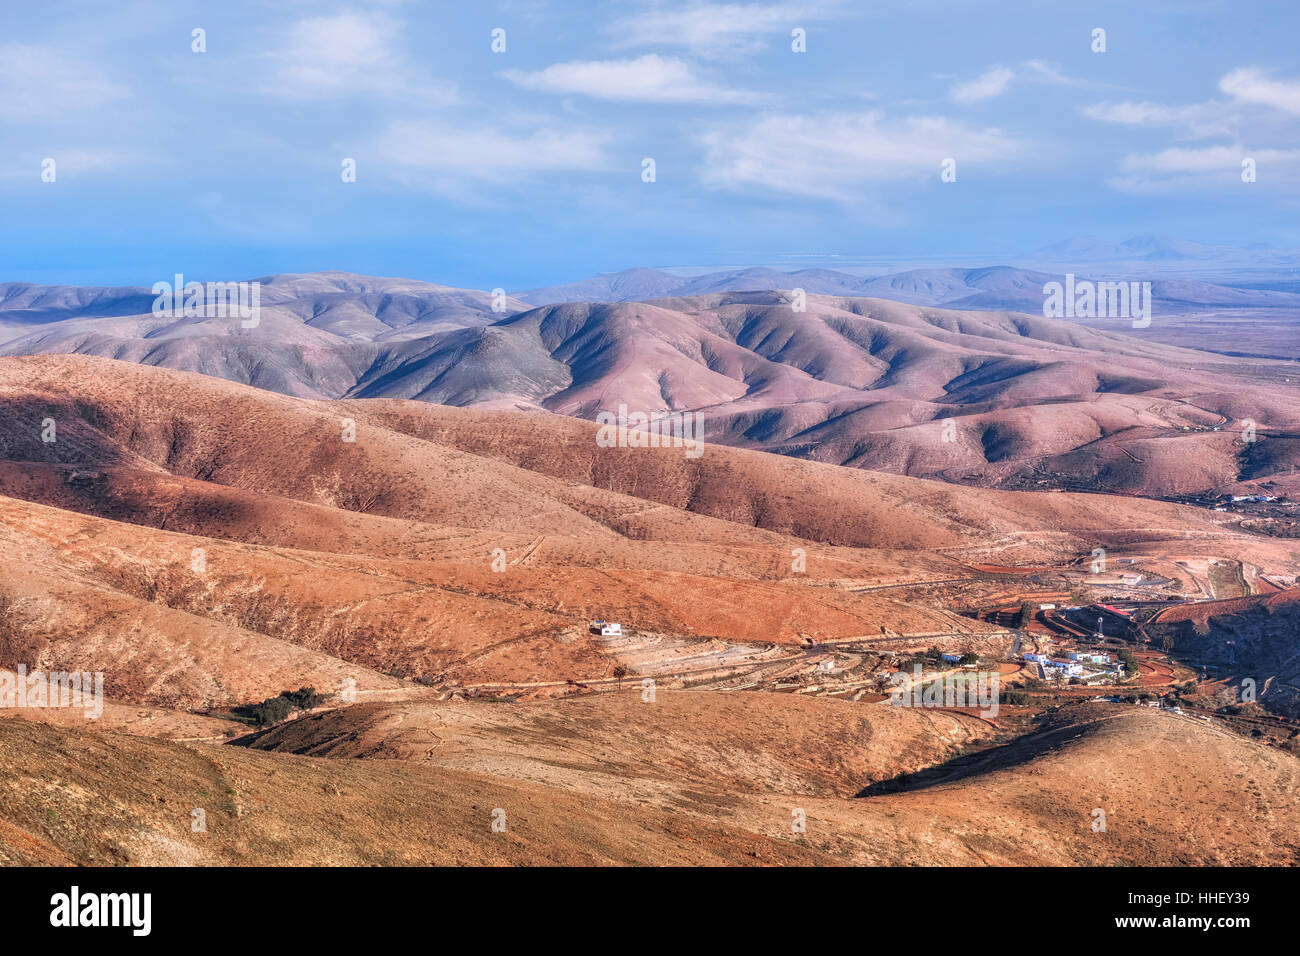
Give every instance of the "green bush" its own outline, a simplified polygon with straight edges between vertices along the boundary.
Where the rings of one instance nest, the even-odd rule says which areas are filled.
[[[279,695],[255,704],[233,708],[235,714],[249,718],[259,726],[269,726],[284,721],[296,710],[305,710],[316,706],[322,701],[320,696],[313,687],[305,686],[295,691],[284,691]]]
[[[310,709],[318,705],[322,699],[312,686],[304,686],[295,691],[282,692],[280,696],[287,699],[295,708],[303,710]]]

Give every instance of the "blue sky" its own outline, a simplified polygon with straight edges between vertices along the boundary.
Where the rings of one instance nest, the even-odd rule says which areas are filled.
[[[836,265],[888,258],[961,261],[1018,255],[1071,236],[1167,235],[1226,245],[1300,248],[1300,5],[1288,2],[1055,3],[1051,2],[693,3],[480,2],[70,3],[6,4],[0,45],[0,280],[147,285],[178,272],[200,279],[328,269],[411,277],[458,286],[525,288],[633,266]],[[342,159],[356,159],[357,182],[341,181]],[[1256,160],[1257,182],[1242,183],[1241,161]],[[940,163],[955,159],[956,182],[940,182]],[[191,51],[193,29],[205,30],[206,53]],[[790,49],[795,28],[806,30],[806,53]],[[1106,53],[1092,52],[1094,28],[1105,29]],[[656,182],[641,181],[646,157],[655,159]],[[45,158],[55,159],[55,182],[41,181]],[[496,28],[505,30],[505,52],[490,49]]]

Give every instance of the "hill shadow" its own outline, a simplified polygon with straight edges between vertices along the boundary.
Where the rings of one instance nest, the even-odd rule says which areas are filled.
[[[1092,729],[1090,724],[1084,723],[1031,733],[990,749],[963,755],[943,763],[911,773],[906,773],[870,784],[856,793],[855,797],[863,798],[925,789],[983,775],[1020,764],[1057,749],[1069,742],[1085,735]]]

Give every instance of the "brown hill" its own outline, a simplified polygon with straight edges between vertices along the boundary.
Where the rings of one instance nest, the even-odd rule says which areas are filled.
[[[1080,708],[1015,743],[945,760],[944,749],[979,737],[958,715],[895,713],[885,705],[869,709],[761,695],[667,695],[652,705],[629,693],[570,711],[576,701],[514,709],[506,705],[439,706],[408,732],[369,706],[282,727],[280,741],[328,749],[337,756],[295,756],[199,743],[179,744],[9,720],[0,721],[0,768],[13,783],[0,794],[0,859],[8,863],[172,864],[773,863],[976,864],[1283,864],[1297,861],[1296,758],[1209,727],[1200,721],[1133,708]],[[911,757],[921,719],[945,724],[956,737]],[[929,763],[934,767],[897,779],[894,769]],[[191,829],[194,809],[204,809],[206,831]],[[494,811],[504,811],[505,832],[491,831]],[[879,794],[854,798],[849,791],[857,782]],[[803,812],[807,832],[794,833],[795,812]],[[716,720],[722,733],[710,738],[701,728]],[[1105,812],[1105,830],[1093,830],[1097,809]],[[377,732],[382,750],[364,753]],[[357,744],[333,736],[359,733]],[[867,756],[855,753],[863,735]]]
[[[536,413],[461,410],[416,403],[306,401],[180,373],[85,357],[45,356],[0,360],[0,457],[24,466],[1,473],[14,493],[51,494],[52,478],[38,482],[28,464],[60,465],[89,474],[61,473],[64,485],[85,481],[85,492],[64,489],[53,496],[61,503],[120,502],[112,469],[189,479],[222,486],[208,494],[272,496],[376,516],[511,534],[706,540],[712,543],[778,543],[763,530],[836,545],[923,551],[981,545],[1006,534],[1062,536],[1062,549],[1087,550],[1132,531],[1163,530],[1173,534],[1222,534],[1225,521],[1200,510],[1099,496],[998,493],[791,460],[710,445],[701,458],[687,459],[679,448],[597,448],[594,425]],[[41,442],[42,421],[56,421],[58,441]],[[248,515],[253,506],[228,498],[220,502]],[[356,423],[355,441],[342,439],[346,420]],[[104,493],[97,491],[100,469],[111,469]]]
[[[118,734],[88,733],[18,720],[0,720],[0,762],[14,783],[0,794],[0,862],[9,865],[378,865],[813,864],[833,862],[825,853],[718,821],[704,824],[662,811],[629,811],[627,806],[544,787],[437,768],[424,771],[401,763],[308,760],[205,744],[180,745]],[[506,832],[492,833],[493,810],[506,810]],[[205,831],[193,831],[193,810],[204,810]]]
[[[421,704],[353,708],[291,722],[254,739],[253,746],[326,758],[428,765],[530,782],[648,809],[671,809],[708,821],[720,819],[775,838],[810,845],[848,862],[883,864],[985,864],[1296,863],[1300,810],[1289,795],[1300,775],[1300,760],[1190,719],[1131,707],[1079,704],[1027,736],[994,746],[986,726],[968,715],[756,694],[661,693],[652,704],[628,694],[510,707]],[[807,833],[795,837],[790,826],[792,808],[806,811]],[[1106,830],[1092,831],[1095,808],[1105,810]]]
[[[400,280],[323,274],[269,279],[261,324],[248,330],[229,318],[177,319],[121,312],[139,307],[143,290],[18,289],[1,315],[25,332],[0,346],[5,355],[85,353],[196,372],[311,398],[401,398],[448,405],[544,409],[588,419],[623,405],[651,416],[690,410],[704,415],[709,441],[860,468],[1008,489],[1067,489],[1163,496],[1254,488],[1261,481],[1290,479],[1300,461],[1300,395],[1288,362],[1195,351],[1104,330],[1098,325],[1006,311],[962,311],[840,295],[808,295],[805,311],[794,312],[788,291],[716,291],[643,302],[574,301],[530,309],[515,299],[494,313],[490,295]],[[1025,287],[1038,297],[1041,281]],[[1242,440],[1252,427],[1259,441]]]
[[[1244,534],[1213,512],[1128,497],[991,491],[710,445],[698,460],[673,449],[599,448],[593,423],[540,411],[461,409],[388,399],[320,401],[289,397],[202,376],[79,355],[0,359],[0,668],[102,671],[108,702],[98,723],[55,710],[0,719],[0,772],[19,783],[0,793],[0,857],[8,862],[151,863],[1279,863],[1295,861],[1295,758],[1199,723],[1134,708],[1071,708],[1050,725],[990,723],[973,714],[869,704],[876,660],[932,646],[1002,658],[1013,644],[1007,631],[954,613],[948,586],[970,597],[1038,589],[1027,578],[1103,547],[1171,567],[1249,553],[1252,569],[1286,571],[1287,543]],[[233,726],[226,709],[309,684],[326,695],[325,707],[246,740],[250,750],[219,745]],[[820,662],[864,675],[855,702],[811,695]],[[593,637],[588,623],[621,620],[624,639]],[[747,691],[760,671],[787,694]],[[1089,813],[1100,805],[1114,823],[1095,836]],[[208,810],[208,833],[189,830],[191,809]],[[489,830],[495,808],[511,820],[505,835]],[[657,698],[642,701],[640,680],[657,679]],[[808,833],[791,831],[792,811],[806,812]]]
[[[1200,602],[1167,609],[1153,616],[1144,629],[1154,642],[1172,641],[1173,655],[1193,666],[1210,666],[1231,690],[1227,700],[1238,702],[1246,679],[1253,681],[1254,698],[1271,711],[1300,718],[1300,588],[1291,588],[1274,593],[1224,600]]]

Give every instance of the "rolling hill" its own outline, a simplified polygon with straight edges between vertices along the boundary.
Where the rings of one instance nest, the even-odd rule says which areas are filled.
[[[11,328],[0,354],[85,354],[197,372],[305,398],[402,398],[445,405],[546,410],[588,419],[623,406],[651,417],[683,411],[701,415],[710,442],[880,471],[1009,489],[1077,489],[1155,496],[1240,492],[1262,486],[1296,489],[1300,394],[1288,363],[1227,357],[1133,338],[1072,321],[987,309],[1011,289],[1030,290],[1042,277],[996,269],[915,272],[874,281],[890,297],[967,303],[963,311],[851,295],[810,296],[800,312],[783,291],[707,291],[731,281],[692,280],[683,294],[643,302],[581,301],[530,309],[521,299],[494,303],[486,293],[332,273],[267,278],[260,323],[248,329],[232,318],[118,314],[139,308],[143,291],[6,286],[0,320]],[[570,292],[596,296],[668,291],[640,274]],[[1172,279],[1168,289],[1190,301],[1213,302],[1206,290]],[[1262,440],[1250,448],[1241,435],[1250,422]]]
[[[984,732],[953,715],[919,714],[761,695],[673,694],[650,706],[629,695],[536,705],[361,705],[296,721],[253,742],[255,749],[101,734],[10,719],[0,720],[0,767],[12,782],[0,795],[0,861],[10,864],[167,865],[765,864],[810,865],[1294,865],[1298,851],[1295,789],[1300,760],[1183,717],[1102,706],[1077,705],[1016,742],[945,761],[944,756],[979,743]],[[193,832],[191,808],[205,809],[206,830]],[[1105,830],[1091,830],[1097,808],[1106,812]],[[794,832],[791,815],[802,812],[806,829]],[[922,768],[907,779],[894,776],[900,767]]]
[[[14,784],[0,791],[0,862],[33,864],[434,863],[993,864],[1294,863],[1296,756],[1192,719],[1117,705],[1077,704],[1037,717],[891,707],[876,696],[813,696],[824,660],[871,667],[888,651],[838,653],[835,647],[940,648],[1003,659],[1015,644],[1007,629],[955,613],[946,587],[977,595],[1025,586],[1022,573],[986,563],[1066,566],[1093,548],[1248,556],[1261,571],[1280,573],[1293,563],[1285,543],[1246,534],[1214,512],[1137,498],[981,489],[720,446],[693,460],[672,448],[601,447],[594,423],[542,410],[459,408],[390,398],[323,400],[284,395],[211,377],[98,357],[54,355],[0,358],[0,669],[102,672],[107,700],[97,720],[66,709],[11,709],[0,718],[0,767]],[[237,709],[307,684],[323,693],[320,707],[252,734]],[[589,621],[621,620],[623,639],[594,638]],[[1096,806],[1112,821],[1100,836],[1088,830]],[[194,807],[206,810],[207,831],[190,830]],[[747,691],[759,679],[796,693]],[[510,821],[504,834],[489,829],[497,809]],[[791,831],[794,810],[806,815],[807,832]]]

